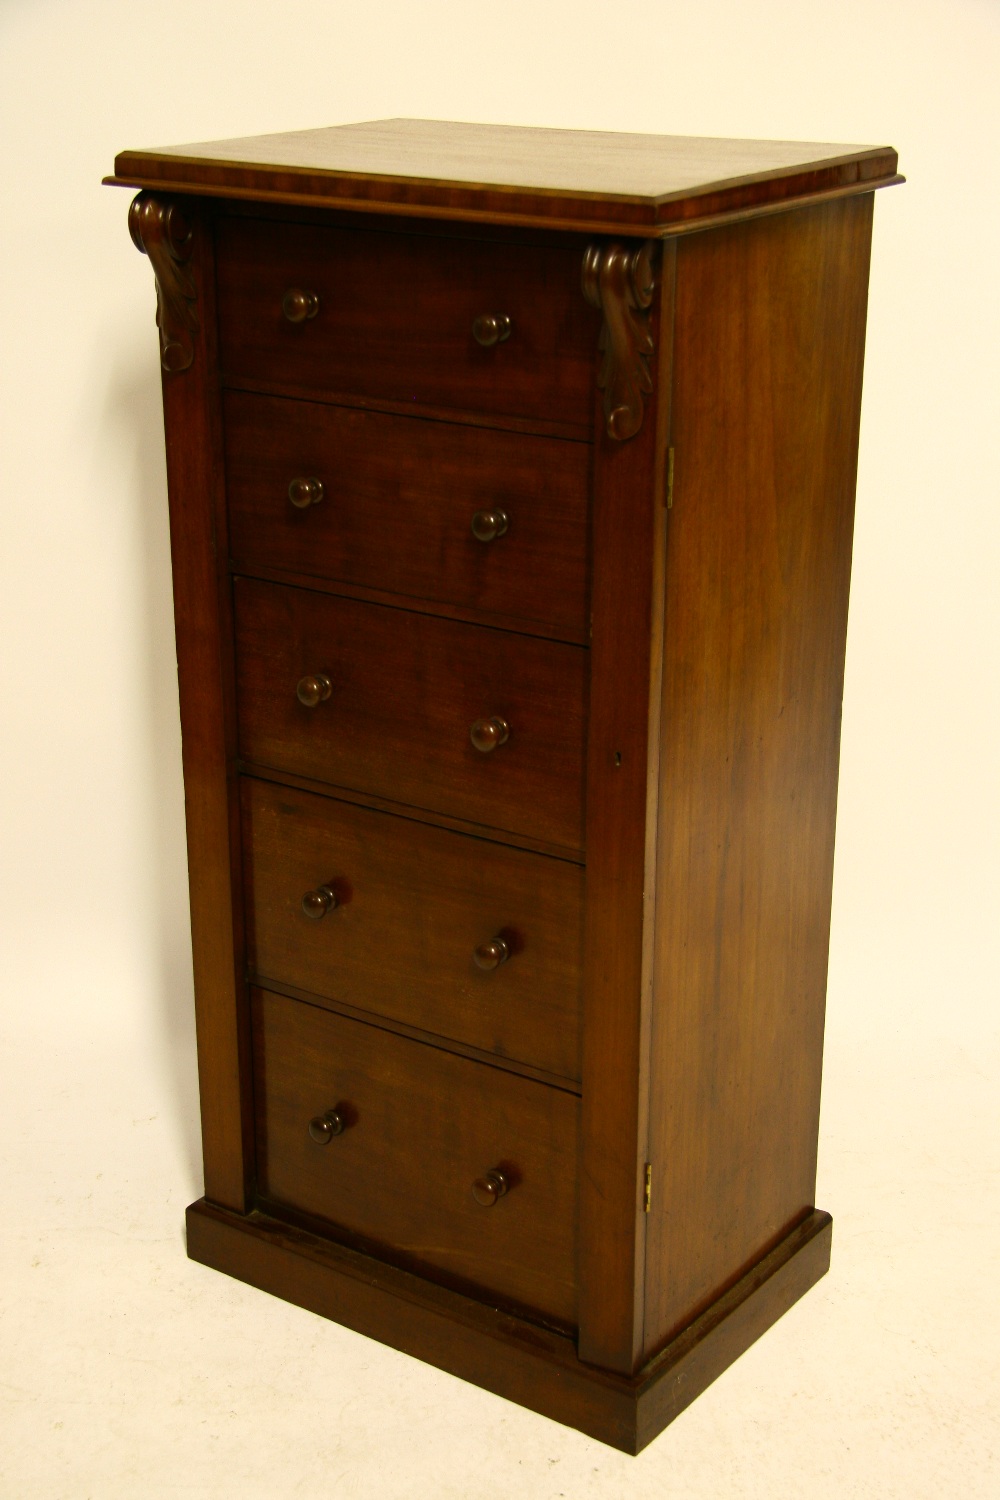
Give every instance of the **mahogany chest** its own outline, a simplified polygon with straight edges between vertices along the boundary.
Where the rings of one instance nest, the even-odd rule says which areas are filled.
[[[846,623],[873,191],[898,179],[893,150],[388,122],[120,155],[112,181],[140,188],[128,221],[156,276],[176,613],[206,1191],[187,1213],[190,1255],[629,1451],[640,1449],[828,1268],[831,1219],[813,1205]]]

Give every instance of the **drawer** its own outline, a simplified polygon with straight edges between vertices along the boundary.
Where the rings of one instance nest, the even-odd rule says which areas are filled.
[[[576,1321],[575,1242],[578,1100],[574,1095],[258,989],[253,993],[252,1018],[258,1190],[261,1197],[331,1223],[402,1264],[524,1306],[570,1325]],[[500,1169],[509,1189],[490,1206],[481,1206],[473,1195],[473,1183]],[[322,1120],[332,1110],[337,1118],[323,1131]]]
[[[599,318],[581,292],[582,240],[534,244],[224,218],[218,224],[217,269],[221,365],[226,379],[305,388],[386,401],[569,424],[589,431],[592,418]],[[484,314],[510,318],[510,337],[484,348],[473,335],[473,323]],[[291,323],[283,310],[285,294],[293,288],[316,296],[316,315]]]
[[[243,782],[248,938],[251,966],[262,980],[278,981],[572,1079],[579,1079],[583,905],[583,870],[579,866],[247,777]],[[312,916],[303,909],[303,896],[326,889],[334,896],[312,901]]]
[[[582,849],[585,673],[590,652],[583,648],[290,587],[239,578],[234,580],[240,754],[247,761],[574,849]],[[506,742],[484,752],[473,747],[472,725],[487,729],[494,722],[508,730]],[[310,707],[298,699],[322,680],[327,697]]]
[[[536,624],[567,640],[587,641],[589,444],[230,391],[225,396],[225,446],[231,553],[237,568],[272,567],[447,604],[509,622]],[[289,487],[299,479],[320,480],[323,498],[312,504],[300,489],[293,505]],[[490,540],[490,516],[499,513],[506,529]],[[474,518],[482,539],[473,534]]]

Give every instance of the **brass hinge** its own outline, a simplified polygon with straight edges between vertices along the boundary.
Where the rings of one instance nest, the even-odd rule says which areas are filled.
[[[651,1187],[651,1163],[646,1162],[645,1167],[643,1209],[645,1213],[650,1213]]]
[[[667,451],[666,485],[665,498],[665,504],[668,509],[672,508],[673,499],[674,477],[674,447],[669,447]]]

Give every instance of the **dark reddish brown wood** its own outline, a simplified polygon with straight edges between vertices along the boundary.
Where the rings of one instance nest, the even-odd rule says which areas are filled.
[[[581,412],[583,420],[551,421],[539,414],[526,418],[500,412],[478,411],[470,413],[415,401],[394,401],[382,398],[360,396],[352,392],[320,391],[296,381],[256,380],[243,377],[229,377],[225,388],[269,397],[322,403],[327,406],[335,406],[458,425],[491,431],[518,433],[538,437],[550,437],[566,441],[590,443],[592,435],[591,411]]]
[[[114,181],[140,186],[169,186],[216,196],[421,215],[494,223],[551,224],[599,233],[668,233],[733,217],[787,208],[803,198],[856,193],[897,181],[897,155],[891,148],[551,130],[399,119],[149,151],[126,151],[116,158]]]
[[[655,242],[647,241],[636,247],[614,243],[589,246],[584,256],[582,282],[585,298],[604,314],[599,341],[602,358],[597,384],[604,393],[603,414],[607,435],[622,441],[635,435],[642,423],[645,397],[653,390],[650,365],[654,350],[650,313],[654,290],[653,267],[655,256]]]
[[[247,778],[244,783],[250,963],[263,980],[277,980],[475,1047],[533,1065],[569,1079],[579,1079],[583,898],[583,870],[578,866]],[[321,886],[331,888],[337,901],[318,921],[302,913],[303,893]],[[477,948],[498,941],[506,945],[510,957],[489,972],[476,959]]]
[[[473,951],[473,960],[477,967],[485,971],[493,971],[510,958],[512,951],[512,943],[506,936],[498,935],[487,942],[479,944]]]
[[[487,411],[581,423],[590,406],[597,319],[578,294],[580,244],[571,236],[565,246],[518,244],[283,224],[232,218],[219,223],[219,318],[223,369],[227,378],[294,382],[317,391],[429,404],[468,413]],[[503,307],[513,321],[510,338],[485,349],[473,336],[473,325],[484,304]],[[292,325],[282,313],[282,295],[291,283],[310,287],[319,300],[317,316]]]
[[[471,820],[492,828],[510,828],[577,849],[582,845],[583,750],[586,649],[239,578],[235,583],[241,751],[248,760]],[[469,733],[475,720],[498,715],[509,725],[509,741],[487,755],[474,748]],[[297,700],[296,685],[304,675],[327,675],[333,684],[330,700],[307,709]]]
[[[160,331],[161,363],[164,370],[177,373],[189,367],[194,357],[194,340],[198,330],[197,290],[192,268],[193,233],[178,204],[141,193],[134,199],[129,212],[129,228],[134,243],[141,252],[148,255],[154,271],[157,297],[157,324]]]
[[[656,1350],[813,1207],[843,674],[872,206],[869,196],[687,241],[678,251],[674,431],[676,474],[668,559],[665,686],[663,694],[650,1156],[653,1166],[647,1254],[645,1350]]]
[[[500,342],[504,342],[511,336],[512,324],[510,317],[505,314],[482,314],[474,319],[472,327],[473,336],[482,347],[489,348]]]
[[[120,159],[119,165],[218,199],[198,213],[142,197],[132,224],[158,275],[178,621],[207,1192],[226,1205],[191,1209],[191,1253],[635,1452],[827,1268],[830,1220],[812,1208],[844,635],[872,191],[896,173],[891,150],[568,135],[382,121],[379,125]],[[231,548],[221,480],[220,388],[225,390]],[[225,375],[215,356],[214,286],[222,295]],[[252,1054],[246,971],[259,986]],[[237,772],[248,778],[243,858]],[[220,215],[224,248],[216,276],[210,236]],[[243,868],[252,924],[243,937]]]
[[[202,1200],[187,1209],[188,1253],[195,1259],[390,1345],[631,1454],[638,1453],[826,1273],[830,1257],[831,1223],[829,1215],[814,1213],[636,1376],[621,1376],[579,1362],[573,1340],[259,1212],[244,1218],[223,1212]]]
[[[670,418],[674,246],[665,244],[655,267],[657,282],[650,329],[658,372],[639,434],[624,442],[608,434],[601,402],[595,455],[593,620],[587,784],[585,957],[580,1262],[580,1356],[590,1362],[629,1373],[641,1355],[644,1278],[644,1229],[643,1200],[650,1009],[649,954],[653,889],[650,847],[658,782],[658,731],[666,515],[664,485]]]
[[[283,296],[281,304],[284,317],[292,324],[301,323],[316,317],[320,309],[320,300],[318,294],[312,291],[298,288],[290,288]]]
[[[338,800],[348,802],[472,836],[484,842],[503,844],[578,865],[585,864],[583,853],[508,830],[484,829],[481,825],[426,809],[406,805],[389,798],[377,797],[367,792],[362,793],[349,788],[337,787],[334,792]],[[288,772],[274,770],[245,760],[241,767],[246,773],[259,779],[327,796],[332,795],[330,786],[315,779]]]
[[[551,634],[582,643],[587,642],[590,452],[588,445],[296,401],[227,392],[224,405],[231,548],[237,570],[282,569],[461,607],[468,613],[528,628],[539,624]],[[501,511],[507,519],[503,530],[484,519]],[[323,498],[298,497],[318,481]],[[293,501],[288,496],[292,482],[300,486]]]
[[[392,1017],[380,1015],[376,1018],[371,1011],[267,976],[259,976],[263,986],[269,990],[368,1024],[376,1024],[381,1028],[425,1045],[442,1048],[449,1052],[579,1095],[580,1087],[578,1082],[528,1063],[479,1048],[453,1037],[446,1038]]]
[[[245,1208],[253,1170],[251,1117],[246,1089],[249,1068],[245,989],[237,976],[243,971],[242,899],[239,888],[239,809],[232,769],[235,761],[235,723],[233,711],[232,624],[219,566],[226,553],[220,422],[216,378],[213,253],[210,223],[188,205],[184,209],[185,272],[197,294],[198,319],[189,323],[191,361],[164,363],[162,380],[187,837],[202,1133],[206,1196],[236,1211]],[[182,216],[147,200],[140,219],[145,233],[154,221],[168,234]],[[161,337],[176,349],[179,331],[164,332],[161,298]]]
[[[572,1325],[576,1315],[575,1241],[577,1097],[264,991],[254,991],[253,1018],[255,1086],[258,1139],[258,1187],[262,1198],[325,1220],[380,1247],[386,1256]],[[494,1212],[484,1213],[472,1194],[473,1182],[498,1165],[509,1188]],[[324,1146],[310,1136],[309,1121],[331,1107],[347,1118],[348,1128]]]

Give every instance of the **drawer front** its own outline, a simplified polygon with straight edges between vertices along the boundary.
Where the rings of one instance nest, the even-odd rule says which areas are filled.
[[[218,304],[222,366],[225,377],[462,411],[568,423],[589,430],[592,415],[599,320],[581,292],[582,241],[552,246],[233,219],[220,220],[217,240]],[[510,336],[488,348],[474,338],[473,323],[484,314],[510,318]],[[293,323],[283,312],[284,295],[295,288],[317,298],[315,315]]]
[[[239,737],[242,757],[251,762],[575,849],[583,843],[584,705],[587,649],[274,584],[235,579]],[[508,730],[507,741],[486,752],[474,748],[470,730],[476,723],[481,741],[494,722]],[[297,696],[322,679],[329,696],[309,708]]]
[[[579,866],[246,777],[243,784],[250,962],[259,977],[281,982],[573,1079],[579,1079],[581,993],[583,870]],[[332,891],[335,905],[325,896],[302,905],[306,893]],[[498,937],[507,949],[490,947]]]
[[[536,622],[568,640],[586,641],[590,445],[231,391],[225,397],[225,445],[231,552],[237,567],[273,567],[448,604],[513,621]],[[297,486],[293,504],[289,490],[299,480],[319,480],[323,494]]]
[[[341,1227],[417,1270],[434,1269],[449,1278],[572,1324],[576,1321],[575,1242],[578,1101],[575,1096],[265,991],[254,991],[252,1017],[259,1194]],[[497,1168],[505,1174],[509,1190],[490,1207],[479,1206],[473,1195],[473,1183]],[[309,1124],[334,1110],[346,1127],[323,1143],[311,1138]]]

